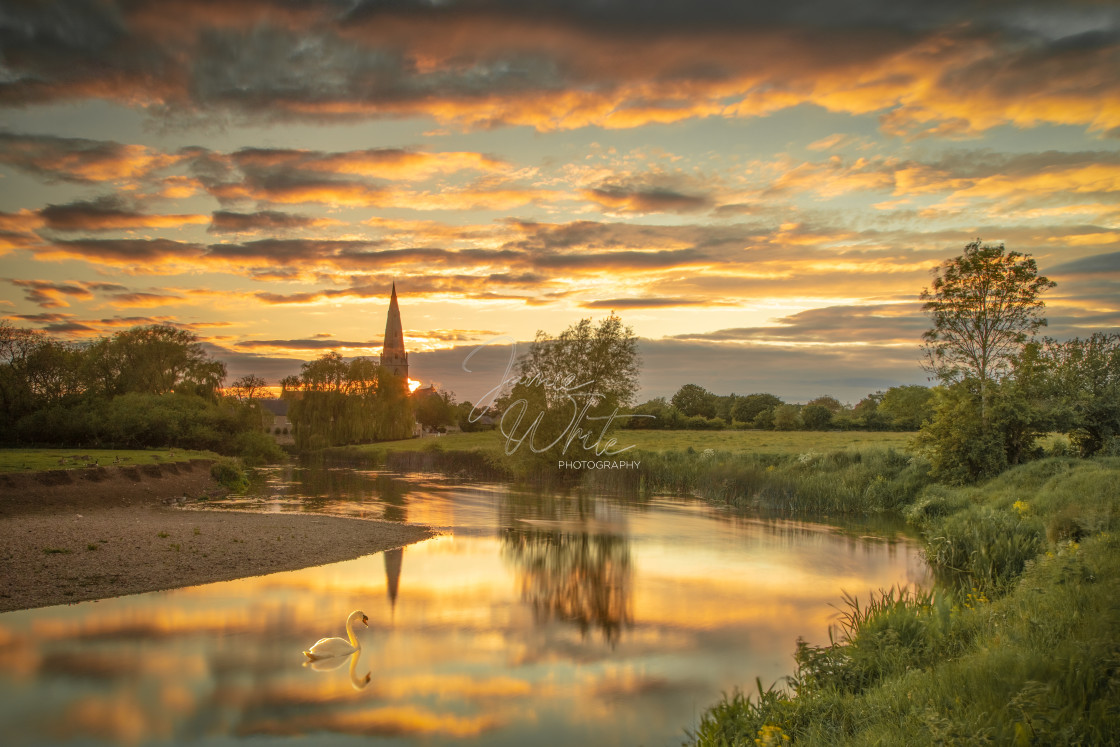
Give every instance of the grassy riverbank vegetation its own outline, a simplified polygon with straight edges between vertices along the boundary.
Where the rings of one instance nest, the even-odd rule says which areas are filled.
[[[1120,458],[1050,458],[1017,467],[982,485],[963,487],[928,486],[904,509],[908,519],[923,530],[928,560],[946,580],[935,592],[888,590],[870,601],[849,599],[831,644],[817,647],[799,641],[794,652],[797,670],[785,685],[758,683],[758,693],[732,692],[704,714],[690,736],[697,745],[768,744],[1107,744],[1120,730],[1120,479]]]

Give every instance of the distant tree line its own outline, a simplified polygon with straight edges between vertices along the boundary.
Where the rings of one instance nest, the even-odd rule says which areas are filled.
[[[210,358],[192,332],[165,325],[136,327],[86,343],[67,342],[38,331],[19,328],[0,320],[0,440],[7,445],[25,445],[135,448],[172,446],[242,455],[259,462],[279,455],[274,442],[263,433],[261,412],[253,403],[222,395],[225,365]]]
[[[933,415],[933,389],[916,385],[894,387],[868,395],[854,406],[845,405],[831,395],[823,395],[803,404],[785,402],[778,396],[766,393],[718,395],[696,384],[685,384],[670,399],[656,398],[637,406],[632,412],[646,417],[629,419],[625,427],[640,429],[682,429],[705,430],[738,429],[787,430],[878,430],[915,431]]]

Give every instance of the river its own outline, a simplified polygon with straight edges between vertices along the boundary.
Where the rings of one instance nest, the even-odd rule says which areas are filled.
[[[382,745],[679,745],[706,707],[737,685],[753,692],[756,677],[768,685],[791,673],[797,638],[826,643],[845,591],[863,597],[877,589],[929,582],[916,542],[889,522],[830,523],[757,518],[680,497],[631,498],[575,492],[561,495],[429,474],[397,474],[341,468],[284,467],[269,471],[245,498],[215,502],[205,510],[244,508],[263,511],[316,512],[428,524],[441,535],[405,548],[318,567],[174,590],[0,615],[0,714],[5,744],[365,744],[372,735]],[[346,616],[360,608],[370,622],[356,631],[362,649],[354,656],[309,665],[301,651],[322,636],[343,636]]]

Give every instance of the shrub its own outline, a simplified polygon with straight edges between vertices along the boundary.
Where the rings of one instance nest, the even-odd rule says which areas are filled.
[[[221,457],[211,465],[210,474],[221,485],[234,492],[243,492],[249,485],[248,477],[239,458]]]

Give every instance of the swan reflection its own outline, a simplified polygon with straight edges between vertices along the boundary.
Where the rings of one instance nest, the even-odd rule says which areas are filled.
[[[326,659],[312,660],[304,662],[303,666],[319,672],[327,672],[339,669],[344,663],[349,662],[348,673],[354,690],[363,690],[371,680],[371,673],[368,669],[364,676],[357,676],[357,667],[361,654],[361,650],[356,650],[348,657],[335,657]]]

